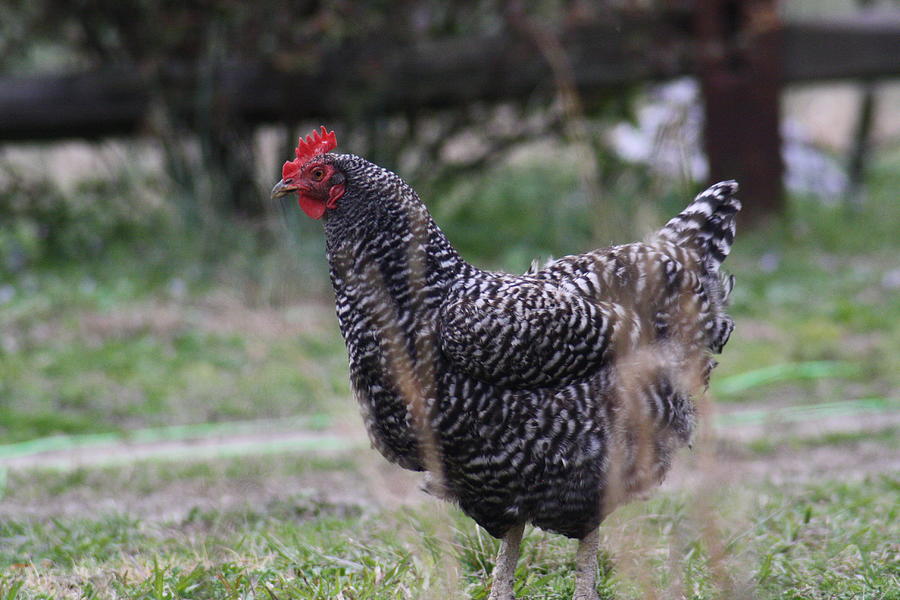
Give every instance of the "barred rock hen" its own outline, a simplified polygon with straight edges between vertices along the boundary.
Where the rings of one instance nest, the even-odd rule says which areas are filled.
[[[298,192],[300,206],[312,219],[324,218],[327,251],[340,328],[348,349],[352,384],[373,446],[391,462],[426,473],[426,490],[457,504],[490,534],[503,540],[493,576],[491,599],[511,599],[520,541],[526,522],[579,540],[575,598],[594,599],[598,524],[618,505],[660,483],[674,451],[689,442],[695,421],[694,397],[706,385],[714,360],[729,338],[734,323],[723,311],[734,280],[719,272],[734,240],[734,218],[740,207],[734,182],[716,183],[647,242],[616,246],[554,260],[521,276],[485,271],[464,261],[432,219],[416,192],[395,174],[354,155],[331,153],[337,142],[324,128],[299,143],[295,160],[286,163],[272,197]]]

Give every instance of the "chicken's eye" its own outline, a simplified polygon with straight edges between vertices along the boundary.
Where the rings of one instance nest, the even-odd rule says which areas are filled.
[[[320,167],[316,167],[311,171],[311,175],[312,179],[318,182],[323,180],[326,174],[325,168]]]

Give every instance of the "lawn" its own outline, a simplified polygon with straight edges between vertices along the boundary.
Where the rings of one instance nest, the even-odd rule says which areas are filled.
[[[125,244],[111,244],[87,259],[43,257],[28,269],[3,274],[0,291],[0,599],[63,598],[487,598],[497,543],[454,509],[418,492],[418,477],[387,465],[367,444],[347,383],[346,359],[328,296],[317,231],[303,223],[303,241],[265,250],[237,238],[236,251],[216,261],[194,266],[190,246],[176,248],[174,233],[157,228]],[[602,598],[900,599],[900,263],[899,156],[884,158],[872,170],[868,202],[860,211],[794,198],[785,221],[740,234],[727,265],[738,278],[732,309],[738,326],[714,376],[704,432],[654,498],[619,509],[603,526],[599,587]],[[523,189],[516,219],[543,203],[531,179],[565,190],[577,183],[577,174],[546,179],[530,170],[463,190],[434,210],[467,256],[498,267],[524,269],[533,254],[589,248],[591,229],[573,226],[571,239],[561,234],[588,209],[575,196],[559,210],[556,229],[546,232],[527,221],[496,230],[465,226],[474,206],[493,211],[514,178]],[[528,529],[517,579],[519,598],[570,598],[574,586],[574,542]],[[527,247],[504,246],[516,231],[527,232]]]

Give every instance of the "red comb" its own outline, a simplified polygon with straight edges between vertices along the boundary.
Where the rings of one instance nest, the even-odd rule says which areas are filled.
[[[301,137],[295,151],[296,159],[304,164],[314,157],[328,152],[335,148],[337,144],[334,131],[328,132],[323,125],[319,131],[315,131],[306,137],[305,140]]]

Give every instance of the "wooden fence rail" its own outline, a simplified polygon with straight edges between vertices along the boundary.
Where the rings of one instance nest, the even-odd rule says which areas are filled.
[[[316,116],[326,117],[344,113],[362,94],[384,111],[443,107],[471,102],[521,98],[528,93],[553,93],[549,69],[537,50],[525,40],[505,35],[431,42],[414,48],[346,50],[325,59],[314,73],[289,73],[261,63],[225,64],[216,90],[248,124]],[[86,73],[0,78],[0,140],[58,139],[68,137],[92,138],[140,132],[150,108],[153,85],[135,71],[111,69]],[[575,82],[582,93],[645,80],[661,80],[698,72],[690,38],[667,24],[644,21],[617,27],[600,23],[560,33],[574,70]],[[784,83],[819,81],[826,79],[900,77],[900,22],[861,20],[832,23],[789,24],[783,27],[784,62],[782,72]],[[190,73],[173,64],[156,79],[176,88],[195,85]],[[184,111],[192,109],[190,94],[184,94]]]
[[[211,109],[227,116],[219,122],[254,124],[339,116],[367,111],[385,113],[465,105],[473,102],[518,99],[535,94],[554,95],[553,74],[535,42],[511,31],[496,35],[433,41],[403,48],[388,43],[336,50],[305,72],[287,71],[262,62],[190,66],[171,62],[149,74],[117,69],[85,73],[0,79],[0,141],[100,137],[138,134],[150,127],[153,103],[160,100],[191,123],[204,122],[198,112]],[[706,102],[706,148],[712,177],[740,178],[748,207],[745,219],[753,220],[781,209],[781,166],[778,127],[778,98],[782,85],[833,79],[874,79],[900,76],[900,12],[889,18],[859,16],[838,21],[784,24],[779,21],[774,0],[693,0],[691,10],[672,10],[659,17],[621,17],[615,22],[590,23],[555,32],[571,65],[573,82],[583,96],[626,84],[698,74]],[[198,107],[196,94],[201,80],[211,87],[213,101]]]

